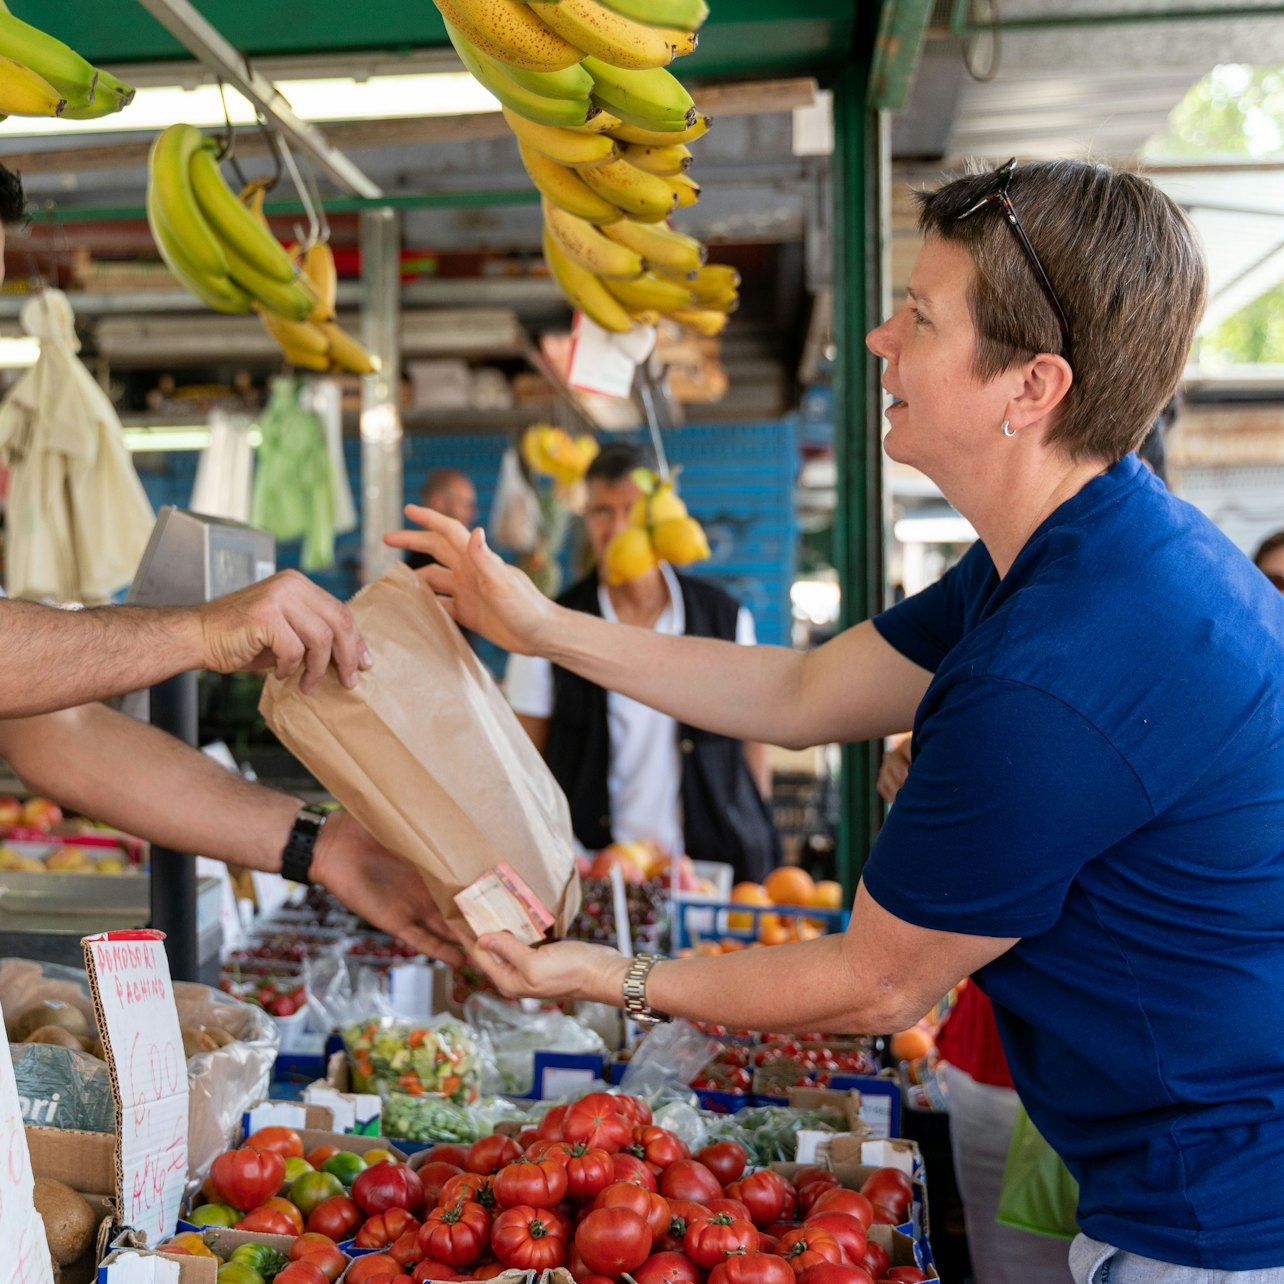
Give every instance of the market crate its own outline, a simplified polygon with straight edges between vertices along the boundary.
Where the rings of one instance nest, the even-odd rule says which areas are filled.
[[[759,928],[763,915],[773,916],[787,922],[806,920],[818,926],[826,934],[844,931],[850,919],[850,908],[831,909],[784,905],[756,905],[683,896],[673,903],[671,952],[675,953],[705,938],[728,939],[748,943],[759,939]],[[738,917],[750,916],[752,924],[749,929],[730,926],[733,913]]]

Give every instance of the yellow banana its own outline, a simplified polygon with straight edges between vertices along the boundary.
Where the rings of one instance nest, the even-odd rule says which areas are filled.
[[[567,255],[546,226],[544,236],[544,253],[550,271],[559,287],[572,305],[582,311],[601,327],[611,332],[624,333],[632,329],[633,323],[627,312],[619,302],[607,292],[601,280]]]
[[[656,272],[680,278],[690,277],[699,269],[706,256],[705,247],[696,239],[674,231],[663,223],[641,223],[626,218],[604,225],[601,230],[608,238],[637,251]]]
[[[184,253],[185,247],[180,244],[159,209],[154,185],[149,184],[146,196],[147,215],[153,238],[162,259],[171,272],[186,289],[213,309],[226,313],[241,314],[249,312],[253,301],[251,297],[225,274],[209,273],[197,268],[189,262]]]
[[[67,105],[67,98],[45,78],[30,68],[7,57],[0,56],[0,114],[35,117],[49,117],[62,115]]]
[[[692,282],[692,289],[698,301],[703,304],[706,299],[710,299],[734,292],[739,288],[742,278],[738,270],[728,264],[708,263],[700,267]]]
[[[708,16],[708,6],[705,0],[602,0],[606,7],[636,21],[666,27],[674,27],[693,31],[698,30]]]
[[[577,48],[615,66],[634,69],[666,67],[675,57],[675,48],[659,29],[636,22],[607,8],[593,0],[530,0],[529,7],[547,26]]]
[[[245,207],[224,181],[215,154],[217,144],[208,138],[195,152],[190,163],[191,186],[199,206],[215,233],[223,242],[270,279],[285,282],[292,281],[296,273],[289,257],[265,224]]]
[[[617,116],[624,122],[647,130],[676,133],[686,130],[696,123],[697,113],[690,95],[676,78],[664,68],[637,70],[618,68],[590,55],[584,58],[583,65],[594,80],[592,100],[599,106]]]
[[[598,195],[587,186],[574,170],[558,164],[548,157],[528,146],[519,139],[518,145],[523,163],[535,186],[549,202],[595,225],[619,220],[620,212],[616,206]]]
[[[329,356],[332,364],[350,373],[362,375],[377,373],[381,367],[381,363],[377,357],[370,353],[355,339],[335,323],[326,321],[319,327],[327,337],[329,344]]]
[[[737,311],[740,305],[739,293],[733,292],[723,294],[705,296],[697,298],[695,305],[698,309],[722,312],[726,314],[731,314]]]
[[[178,123],[164,129],[154,142],[149,155],[149,193],[154,191],[157,208],[181,245],[184,258],[203,275],[216,278],[230,276],[228,257],[201,210],[191,184],[191,160],[204,141],[202,134],[193,125]]]
[[[260,305],[255,307],[266,330],[284,349],[309,352],[324,357],[328,356],[330,345],[328,337],[319,325],[308,322],[297,322],[286,319]]]
[[[581,62],[582,52],[543,23],[529,5],[515,0],[433,0],[442,15],[457,28],[481,51],[507,64],[527,70],[556,72]]]
[[[698,46],[698,33],[693,30],[686,30],[661,26],[656,28],[673,47],[675,58],[686,56],[694,52]]]
[[[692,153],[683,143],[660,147],[625,144],[621,152],[621,159],[651,174],[663,177],[673,176],[685,172],[692,163]]]
[[[588,186],[635,219],[644,222],[660,222],[667,218],[676,206],[675,190],[668,185],[671,181],[646,172],[620,160],[581,171],[581,175]]]
[[[686,328],[706,337],[713,337],[722,333],[728,322],[728,314],[714,310],[691,308],[689,309],[675,309],[665,313],[669,318]]]
[[[82,104],[94,101],[98,72],[89,62],[63,42],[7,12],[0,14],[0,54],[28,68],[49,83],[63,98]]]
[[[618,141],[649,146],[664,146],[674,144],[688,144],[698,139],[707,133],[713,122],[712,118],[706,115],[697,114],[695,122],[685,129],[677,132],[663,131],[634,125],[623,121],[616,127],[609,131]]]
[[[223,245],[229,266],[229,275],[267,309],[289,320],[303,322],[309,319],[317,300],[302,279],[292,276],[289,281],[283,282],[267,276],[245,258],[230,244]]]
[[[618,281],[604,280],[605,287],[628,309],[633,312],[652,310],[662,311],[695,307],[695,299],[692,291],[677,282],[659,277],[645,272],[642,276],[630,281]]]
[[[676,197],[677,208],[686,208],[695,204],[699,199],[701,192],[700,186],[686,174],[679,174],[659,180],[667,184]]]
[[[337,296],[337,275],[333,253],[327,242],[316,242],[302,255],[301,268],[316,298],[316,304],[309,318],[314,323],[332,321],[335,315]]]
[[[614,159],[618,150],[618,144],[606,135],[575,130],[555,128],[533,122],[507,107],[502,107],[503,115],[520,142],[542,153],[560,165],[576,168],[603,164]]]
[[[595,226],[544,200],[543,205],[545,225],[552,238],[568,257],[597,276],[627,280],[641,275],[645,266],[638,253],[605,238]]]
[[[614,134],[614,131],[621,127],[623,122],[613,115],[597,106],[593,105],[591,114],[584,124],[570,127],[584,132]]]

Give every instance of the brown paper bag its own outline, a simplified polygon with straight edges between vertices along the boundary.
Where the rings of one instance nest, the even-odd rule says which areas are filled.
[[[381,843],[416,865],[448,922],[468,934],[452,897],[501,860],[510,863],[556,918],[555,932],[563,934],[578,910],[580,896],[568,805],[551,772],[519,724],[495,682],[427,586],[406,565],[398,564],[354,597],[349,605],[375,661],[349,692],[332,669],[310,696],[299,692],[299,674],[285,681],[269,676],[259,707],[274,733]]]

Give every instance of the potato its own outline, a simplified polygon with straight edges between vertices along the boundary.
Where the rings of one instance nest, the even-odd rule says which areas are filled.
[[[22,1012],[14,1021],[11,1030],[12,1041],[23,1042],[32,1031],[45,1026],[59,1026],[77,1036],[92,1035],[89,1022],[82,1011],[71,1004],[55,1000],[45,1000]]]
[[[51,1255],[58,1266],[66,1266],[83,1257],[93,1244],[96,1228],[93,1211],[81,1195],[66,1185],[48,1178],[37,1177],[34,1184],[34,1198],[36,1209],[43,1221]]]
[[[75,1035],[60,1026],[48,1025],[39,1028],[30,1033],[23,1042],[27,1044],[46,1044],[69,1048],[79,1051],[84,1050],[81,1040]]]
[[[235,1036],[218,1026],[206,1025],[199,1029],[220,1048],[236,1041]]]
[[[203,1029],[183,1028],[181,1032],[183,1040],[184,1054],[188,1058],[217,1050],[219,1046]]]

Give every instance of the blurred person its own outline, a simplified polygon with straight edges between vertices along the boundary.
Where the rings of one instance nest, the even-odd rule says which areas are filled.
[[[1267,536],[1260,544],[1253,555],[1253,562],[1278,591],[1284,594],[1284,529]]]
[[[469,529],[476,523],[478,512],[475,484],[460,470],[445,467],[434,469],[428,474],[420,493],[420,505],[444,514]],[[431,563],[431,558],[412,550],[406,554],[406,562],[413,569],[417,570]]]

